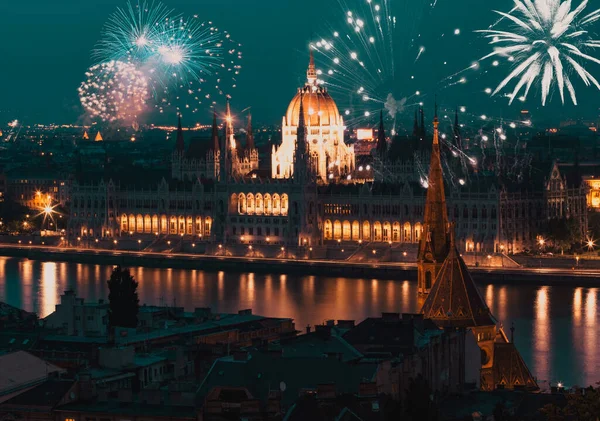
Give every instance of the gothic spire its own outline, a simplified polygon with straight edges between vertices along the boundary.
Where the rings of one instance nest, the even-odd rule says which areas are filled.
[[[183,133],[181,121],[181,114],[179,114],[178,119],[178,124],[176,140],[176,150],[182,153],[184,152],[185,148]]]
[[[419,130],[418,117],[418,110],[415,110],[414,119],[413,131],[413,135],[414,137],[418,137],[420,132]]]
[[[215,109],[213,112],[213,116],[212,129],[211,138],[213,146],[213,151],[216,152],[220,150],[219,137],[217,121],[217,114]]]
[[[419,246],[418,257],[418,262],[429,262],[441,264],[448,254],[449,242],[447,209],[446,205],[444,184],[440,153],[439,138],[437,113],[436,113],[433,124],[434,129],[429,174],[427,182],[427,187],[426,200],[423,225],[423,234],[420,240]]]
[[[459,121],[458,116],[458,108],[456,108],[455,111],[455,119],[453,129],[454,142],[454,146],[455,146],[460,149],[462,148],[461,141],[461,137]]]
[[[381,158],[382,158],[386,155],[387,151],[387,144],[384,126],[383,117],[383,112],[381,109],[380,114],[380,120],[378,134],[378,139],[376,149],[380,157]]]
[[[424,110],[422,106],[420,108],[420,114],[421,124],[420,131],[420,135],[422,139],[425,139],[426,133],[425,123],[425,119]]]
[[[312,49],[310,51],[310,57],[309,64],[307,72],[307,80],[309,85],[315,85],[317,80],[317,76],[316,69],[314,61],[314,57]]]
[[[249,112],[248,115],[248,121],[246,133],[246,147],[249,151],[255,148],[254,141],[252,126],[252,119],[251,112]]]

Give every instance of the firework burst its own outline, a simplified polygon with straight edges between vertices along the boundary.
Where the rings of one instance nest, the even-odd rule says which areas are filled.
[[[82,82],[78,90],[81,103],[86,111],[93,117],[106,122],[120,122],[133,125],[145,110],[149,94],[148,82],[144,74],[132,64],[118,61],[111,61],[93,66],[86,73],[86,80]]]
[[[542,104],[545,105],[552,87],[557,86],[563,105],[565,101],[565,87],[573,103],[577,104],[576,92],[571,79],[571,73],[577,74],[587,87],[593,84],[600,90],[600,85],[596,78],[584,67],[585,63],[591,62],[600,64],[600,60],[587,52],[600,48],[600,40],[593,39],[587,28],[600,19],[600,9],[584,14],[588,1],[584,0],[574,9],[571,0],[514,0],[515,6],[510,13],[496,11],[502,18],[497,24],[504,20],[509,21],[511,27],[505,30],[493,29],[477,31],[484,34],[494,46],[494,51],[481,59],[493,57],[505,57],[514,64],[514,70],[497,86],[492,95],[502,91],[513,79],[517,82],[512,92],[508,94],[511,104],[523,89],[522,99],[526,98],[534,83],[540,82]]]
[[[235,42],[227,31],[222,31],[209,21],[202,21],[197,15],[187,18],[176,14],[159,2],[129,3],[125,7],[117,9],[107,23],[93,56],[98,62],[87,74],[87,81],[80,86],[80,96],[85,109],[94,117],[107,121],[123,120],[123,104],[115,104],[116,98],[107,97],[104,86],[127,86],[117,81],[109,81],[110,76],[122,78],[122,73],[134,71],[141,73],[145,82],[155,109],[162,113],[168,108],[174,108],[180,113],[186,109],[196,113],[202,104],[213,106],[220,97],[230,97],[236,87],[242,59],[241,45]],[[110,68],[114,73],[104,66],[110,63]],[[125,114],[131,114],[126,106]],[[133,66],[126,69],[125,65]]]

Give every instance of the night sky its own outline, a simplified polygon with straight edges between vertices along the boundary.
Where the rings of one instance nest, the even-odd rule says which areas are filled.
[[[556,93],[545,108],[541,107],[538,87],[534,88],[525,103],[516,101],[510,108],[506,97],[491,98],[482,91],[487,87],[494,87],[511,71],[509,66],[490,67],[489,63],[481,66],[480,70],[465,73],[468,83],[449,87],[438,83],[452,73],[466,67],[489,52],[490,48],[480,34],[472,33],[477,29],[484,29],[498,18],[491,9],[509,11],[513,6],[511,0],[438,0],[434,9],[429,2],[418,0],[391,0],[398,20],[395,41],[397,76],[388,88],[398,98],[420,89],[425,107],[432,107],[434,93],[445,108],[464,105],[473,113],[514,119],[521,108],[528,108],[536,116],[551,119],[584,117],[593,118],[598,115],[598,91],[587,87],[579,80],[574,81],[580,105],[576,107],[567,102],[563,107]],[[80,123],[83,112],[77,96],[77,89],[86,69],[94,63],[90,55],[106,21],[116,8],[125,4],[124,0],[31,0],[27,1],[5,0],[0,3],[0,38],[0,126],[17,117],[25,123]],[[238,111],[251,106],[254,120],[259,123],[278,124],[298,86],[303,83],[308,57],[308,44],[322,35],[328,35],[330,26],[343,28],[344,13],[337,0],[164,0],[166,5],[185,14],[197,14],[229,31],[235,39],[243,44],[243,67],[232,102],[233,109]],[[205,123],[210,121],[209,111],[204,111],[187,119]],[[586,68],[600,79],[600,65],[590,64]],[[414,108],[409,107],[400,120],[410,121]],[[415,58],[421,44],[427,49],[416,63]],[[364,0],[344,0],[349,6]],[[454,28],[461,28],[460,36],[453,35]],[[413,44],[409,38],[421,35]],[[418,75],[414,81],[410,75]]]

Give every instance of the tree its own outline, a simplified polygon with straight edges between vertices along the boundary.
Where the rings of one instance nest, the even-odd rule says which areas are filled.
[[[138,283],[130,274],[129,269],[122,269],[120,265],[115,267],[107,283],[109,290],[109,309],[108,313],[109,319],[109,326],[113,328],[119,326],[133,328],[137,327],[139,307],[139,302],[137,290]]]
[[[562,406],[554,404],[549,404],[543,407],[540,411],[546,419],[553,421],[564,421],[568,420],[589,421],[597,421],[600,417],[600,390],[591,387],[574,393],[570,393],[566,395],[566,406]]]
[[[570,219],[564,218],[554,218],[547,221],[546,232],[548,237],[556,247],[560,248],[561,252],[565,249],[570,249],[575,244],[580,243],[582,239],[579,225],[575,219],[571,218]]]

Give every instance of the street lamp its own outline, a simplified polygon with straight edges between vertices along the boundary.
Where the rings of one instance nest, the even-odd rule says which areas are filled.
[[[580,257],[578,256],[575,257],[576,261],[576,267],[580,266],[579,265],[579,263]]]

